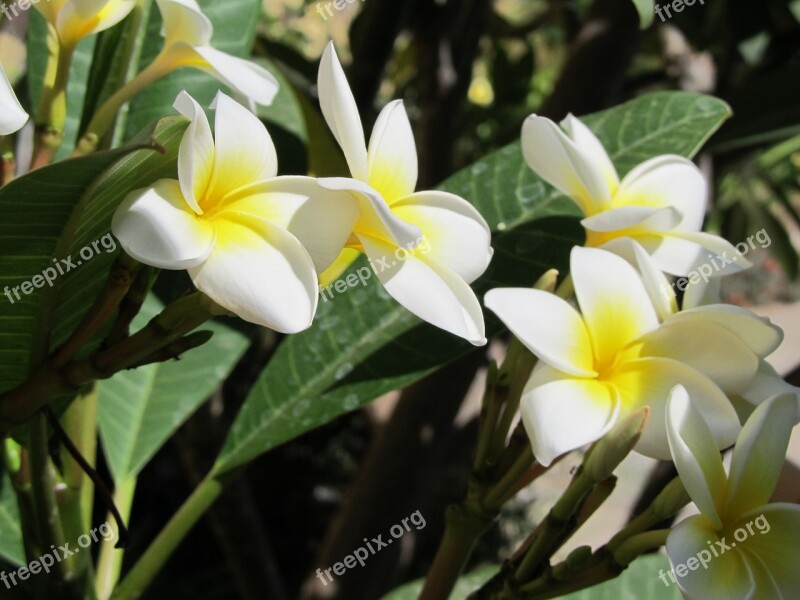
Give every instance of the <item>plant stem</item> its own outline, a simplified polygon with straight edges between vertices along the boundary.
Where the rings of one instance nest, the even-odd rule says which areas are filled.
[[[115,535],[110,539],[104,539],[101,545],[96,571],[96,578],[95,582],[96,592],[99,600],[108,600],[112,593],[121,573],[124,549],[115,548],[115,540],[118,539],[119,533],[116,522],[110,513],[106,519]],[[130,516],[137,480],[136,476],[131,476],[118,482],[114,494],[113,500],[122,518],[127,521]]]
[[[176,301],[165,308],[163,312],[155,317],[141,330],[132,336],[107,349],[101,349],[82,361],[70,364],[61,369],[55,369],[49,361],[23,384],[0,396],[0,422],[15,424],[24,422],[51,400],[60,396],[74,393],[83,385],[94,380],[107,378],[119,371],[141,363],[163,348],[169,346],[214,316],[222,314],[220,309],[206,296],[198,291]]]
[[[56,477],[55,470],[50,460],[48,449],[48,428],[46,416],[37,413],[32,420],[29,427],[30,439],[29,449],[31,476],[31,488],[39,548],[43,552],[54,546],[59,547],[64,545],[65,537],[56,495]],[[57,564],[58,581],[57,585],[61,585],[74,579],[74,557],[68,557]]]
[[[87,476],[82,466],[62,442],[61,454],[62,474],[65,488],[60,495],[62,499],[62,517],[64,524],[65,536],[69,539],[75,540],[82,534],[90,530],[94,495],[94,486],[91,478]],[[91,465],[95,464],[96,452],[97,395],[95,389],[91,389],[73,400],[61,417],[63,432],[73,444],[75,450]]]
[[[494,520],[493,516],[477,514],[467,510],[462,505],[450,505],[446,513],[446,525],[445,532],[421,594],[418,600],[447,600],[470,555],[477,541],[491,524]]]
[[[169,73],[170,69],[160,54],[154,61],[143,70],[133,79],[121,88],[105,101],[94,115],[75,149],[73,156],[77,156],[89,154],[95,151],[100,141],[109,131],[113,127],[121,108],[134,97],[154,82]]]
[[[57,352],[51,363],[52,368],[57,370],[66,366],[95,335],[111,316],[127,293],[133,281],[139,263],[123,252],[116,260],[110,272],[105,286],[82,321],[70,337]]]
[[[50,25],[48,33],[48,61],[44,84],[36,114],[36,135],[31,170],[36,169],[50,164],[63,139],[63,133],[67,115],[67,90],[73,56],[75,50],[75,46],[64,46],[59,43],[58,36],[54,28]]]
[[[219,478],[211,475],[204,479],[160,533],[111,595],[111,600],[135,600],[140,597],[187,534],[223,491],[229,479],[233,474],[229,473]]]

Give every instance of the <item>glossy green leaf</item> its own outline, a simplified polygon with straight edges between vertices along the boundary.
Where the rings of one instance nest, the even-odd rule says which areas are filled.
[[[121,372],[99,384],[99,427],[105,455],[115,480],[119,481],[137,474],[180,426],[218,387],[233,368],[246,349],[248,342],[247,337],[219,322],[209,322],[198,329],[211,331],[215,334],[209,342],[184,354],[180,359]],[[133,324],[133,330],[142,327],[164,307],[151,295]]]
[[[271,133],[276,126],[296,136],[300,141],[308,142],[308,132],[302,107],[293,85],[276,66],[266,59],[261,58],[253,61],[272,73],[279,83],[279,90],[272,104],[268,106],[257,106],[257,116],[267,122]]]
[[[235,422],[215,467],[219,473],[245,463],[263,452],[365,404],[383,393],[408,385],[474,348],[470,344],[421,322],[393,301],[374,279],[322,302],[313,328],[286,340],[254,386]],[[441,188],[471,200],[485,216],[495,234],[494,241],[495,254],[488,272],[473,286],[480,297],[491,288],[501,286],[530,286],[547,268],[566,268],[571,247],[582,242],[582,233],[575,217],[578,211],[571,202],[544,184],[524,163],[518,144],[511,144],[452,177]],[[689,93],[660,93],[645,97],[585,119],[604,142],[622,174],[649,157],[670,152],[691,157],[729,115],[727,105],[713,98]],[[500,324],[489,316],[487,335],[501,332]],[[362,258],[350,272],[365,264]]]
[[[0,296],[0,336],[4,340],[0,350],[0,391],[6,391],[24,380],[28,372],[30,355],[39,331],[49,332],[48,315],[52,314],[51,348],[63,342],[86,312],[105,281],[118,246],[109,233],[112,214],[118,204],[132,190],[146,186],[161,177],[175,176],[177,150],[187,123],[183,117],[170,117],[161,121],[142,135],[141,140],[155,139],[165,149],[163,154],[151,148],[131,151],[141,145],[95,154],[91,156],[60,162],[18,178],[0,190],[0,290],[9,292]],[[71,259],[72,267],[64,266],[50,287],[40,275],[62,259]]]

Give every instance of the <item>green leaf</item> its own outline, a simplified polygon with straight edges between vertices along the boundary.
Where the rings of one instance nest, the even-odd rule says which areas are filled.
[[[95,36],[90,36],[80,41],[74,53],[67,90],[67,116],[63,133],[63,142],[55,156],[55,160],[61,160],[71,155],[77,140],[83,108],[83,101],[87,94],[87,84],[96,40]],[[47,63],[47,22],[37,10],[30,10],[31,15],[28,38],[28,47],[29,67],[28,72],[29,90],[35,108],[41,95]]]
[[[660,572],[667,573],[670,569],[669,559],[661,554],[642,556],[633,563],[617,578],[597,586],[564,596],[560,596],[555,600],[683,600],[676,584],[665,586],[659,577]],[[497,572],[497,567],[482,567],[460,578],[451,596],[451,600],[461,600],[479,588]],[[417,600],[425,580],[418,580],[395,590],[383,598],[383,600]]]
[[[17,499],[10,480],[7,474],[3,473],[0,482],[0,556],[15,565],[24,565],[26,561],[21,526],[21,520],[18,510]]]
[[[471,593],[479,588],[498,572],[498,566],[483,566],[459,578],[453,591],[450,597],[455,600],[465,598]],[[382,600],[417,600],[422,590],[424,583],[424,578],[399,587],[382,598]]]
[[[667,573],[671,568],[668,558],[662,554],[642,556],[632,563],[619,577],[598,586],[560,597],[555,600],[682,600],[682,596],[676,584],[665,585],[658,576],[661,571]]]
[[[193,68],[181,68],[148,87],[146,92],[138,95],[132,101],[123,125],[125,129],[124,140],[129,140],[156,118],[174,113],[172,106],[181,90],[187,90],[202,106],[209,106],[223,84],[210,75]],[[237,56],[246,56],[252,48],[261,5],[260,0],[199,0],[198,4],[214,26],[212,44],[216,49]],[[162,19],[159,10],[151,10],[140,63],[142,67],[148,65],[163,48],[163,39],[161,35]]]
[[[257,106],[257,116],[268,123],[272,132],[274,127],[279,127],[294,135],[305,143],[308,139],[308,133],[305,119],[298,95],[289,79],[269,60],[260,58],[253,61],[274,75],[279,84],[279,90],[272,104],[268,106]]]
[[[381,394],[414,382],[474,348],[469,344],[422,322],[393,301],[377,282],[373,281],[321,302],[313,328],[285,340],[253,388],[231,430],[215,469],[220,473],[243,464],[270,449],[365,404]],[[488,272],[473,285],[480,299],[487,290],[500,286],[530,286],[548,268],[566,269],[570,249],[583,240],[574,204],[547,186],[527,167],[517,143],[500,150],[450,178],[441,188],[473,201],[493,229],[495,254]],[[585,119],[602,140],[622,174],[649,157],[669,153],[692,156],[730,114],[725,103],[712,98],[688,93],[660,93],[644,97]],[[488,314],[487,335],[502,331],[500,324]],[[366,264],[363,259],[351,268],[350,273]]]
[[[154,139],[164,147],[165,155],[151,149],[133,150],[137,146],[109,151],[57,163],[16,179],[0,190],[0,289],[0,336],[4,341],[0,354],[0,391],[5,391],[21,383],[28,375],[30,356],[34,346],[41,343],[40,330],[47,331],[48,315],[53,314],[52,324],[51,349],[65,340],[89,308],[95,296],[103,285],[115,256],[116,244],[109,233],[112,214],[119,203],[132,190],[146,186],[162,177],[175,176],[177,150],[188,121],[181,117],[170,117],[159,122],[142,134],[142,140]],[[22,287],[63,258],[71,258],[74,268],[64,267],[64,275],[58,275],[51,287],[39,276],[39,288],[30,285],[27,295]],[[98,243],[105,238],[106,247]]]
[[[654,19],[655,13],[655,0],[633,0],[633,3],[640,17],[640,29],[646,29],[651,25]]]
[[[180,426],[217,388],[237,363],[248,345],[246,336],[218,322],[210,322],[199,329],[215,332],[213,338],[207,343],[184,354],[179,360],[150,365],[118,373],[114,377],[99,384],[99,427],[105,455],[114,478],[118,482],[137,474]],[[133,324],[134,330],[143,326],[164,307],[151,295]]]

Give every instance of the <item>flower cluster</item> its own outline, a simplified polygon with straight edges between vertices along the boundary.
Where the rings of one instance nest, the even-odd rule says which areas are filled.
[[[522,419],[538,461],[546,466],[561,455],[601,438],[624,416],[648,405],[652,414],[635,450],[650,457],[674,460],[686,488],[702,514],[683,521],[670,533],[667,548],[672,564],[682,564],[706,547],[761,513],[782,526],[779,533],[717,559],[710,574],[695,572],[680,583],[688,598],[784,598],[797,587],[798,560],[784,557],[789,538],[800,533],[797,505],[766,504],[774,488],[792,428],[800,419],[800,391],[786,383],[765,360],[783,341],[782,330],[747,309],[718,303],[719,277],[749,267],[742,257],[734,261],[709,282],[691,283],[680,306],[666,275],[683,276],[706,260],[706,256],[736,254],[726,240],[701,231],[706,205],[706,184],[700,171],[690,162],[678,156],[658,156],[636,167],[621,181],[603,145],[585,125],[571,115],[560,126],[534,114],[522,126],[523,155],[533,170],[581,207],[587,246],[572,249],[570,273],[577,309],[558,294],[532,289],[499,288],[487,293],[485,303],[539,360],[520,398]],[[736,444],[730,479],[725,476],[718,451]]]
[[[706,183],[694,164],[678,156],[659,156],[634,168],[621,182],[603,145],[585,125],[570,115],[563,123],[564,131],[549,120],[533,115],[523,125],[522,144],[526,160],[537,173],[575,201],[586,216],[582,223],[587,233],[586,247],[573,248],[570,272],[579,311],[556,294],[530,289],[498,288],[487,293],[485,303],[540,360],[522,396],[522,417],[537,459],[545,466],[560,455],[601,438],[620,417],[649,405],[653,415],[636,449],[644,455],[664,459],[671,457],[665,424],[665,408],[672,388],[683,385],[697,410],[707,421],[716,447],[720,450],[733,444],[740,428],[740,418],[746,418],[756,405],[787,389],[796,394],[764,360],[783,341],[780,329],[748,310],[718,303],[701,305],[713,293],[701,283],[690,286],[681,310],[664,274],[684,275],[705,259],[707,251],[729,251],[729,242],[700,230],[706,205]]]
[[[215,137],[201,107],[185,92],[179,97],[175,107],[191,121],[180,146],[178,180],[160,180],[148,189],[135,191],[119,206],[113,221],[113,231],[127,252],[144,263],[168,269],[187,269],[196,287],[220,305],[245,319],[288,334],[310,327],[318,302],[319,276],[324,283],[337,277],[356,251],[366,254],[372,263],[386,265],[376,274],[387,291],[403,306],[426,321],[479,345],[486,343],[481,306],[468,284],[484,273],[491,257],[489,226],[466,200],[443,192],[415,192],[418,167],[414,139],[402,102],[389,103],[380,114],[367,149],[357,107],[333,47],[328,45],[320,66],[319,85],[323,114],[346,156],[353,178],[277,177],[277,155],[265,126],[245,108],[223,94],[217,96]],[[426,241],[424,254],[413,252],[422,239]]]

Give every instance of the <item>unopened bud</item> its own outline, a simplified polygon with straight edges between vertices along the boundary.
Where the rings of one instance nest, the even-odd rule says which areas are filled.
[[[676,477],[661,491],[652,503],[653,510],[658,517],[665,519],[674,515],[684,508],[691,500],[680,478]]]
[[[645,407],[628,415],[618,421],[608,434],[595,443],[584,461],[584,468],[588,476],[594,481],[599,482],[611,476],[616,468],[627,456],[637,444],[646,425],[651,411],[649,407]]]
[[[534,285],[534,289],[540,290],[552,293],[555,291],[559,272],[555,269],[550,269],[541,276]]]

